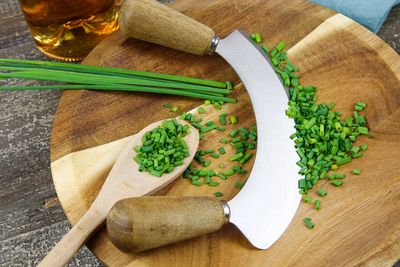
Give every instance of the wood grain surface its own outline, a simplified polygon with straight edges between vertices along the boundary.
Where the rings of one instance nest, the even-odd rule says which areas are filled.
[[[336,102],[336,108],[346,116],[350,114],[356,101],[365,101],[369,106],[365,111],[374,139],[361,138],[370,145],[366,156],[342,168],[342,172],[349,173],[352,168],[359,167],[364,171],[361,176],[348,175],[344,188],[333,188],[327,184],[322,185],[330,194],[324,199],[322,211],[316,212],[308,205],[302,203],[291,225],[281,238],[269,250],[263,251],[252,248],[238,230],[231,225],[216,233],[138,254],[122,254],[110,242],[104,231],[97,234],[88,244],[97,256],[108,265],[173,266],[246,266],[250,263],[254,266],[330,266],[366,264],[388,266],[394,263],[400,254],[399,240],[400,226],[399,198],[400,194],[400,167],[398,163],[400,156],[399,122],[400,88],[400,60],[398,55],[377,37],[349,19],[313,5],[296,0],[283,8],[281,1],[250,1],[237,1],[228,6],[224,0],[191,3],[187,1],[177,2],[174,7],[210,26],[222,36],[239,27],[251,32],[257,31],[267,38],[267,44],[271,46],[279,40],[286,40],[290,48],[289,57],[301,68],[303,84],[316,84],[321,102]],[[102,93],[83,91],[79,93],[66,93],[61,100],[54,124],[52,140],[52,160],[56,160],[70,152],[106,143],[133,133],[148,123],[170,115],[167,110],[161,108],[162,104],[168,102],[181,106],[184,111],[195,107],[200,102],[183,98],[117,93]],[[134,40],[125,40],[122,35],[116,34],[100,45],[87,59],[86,63],[103,65],[122,66],[130,68],[217,79],[229,79],[239,84],[236,94],[240,102],[236,105],[226,105],[223,110],[239,116],[240,123],[249,126],[254,120],[247,95],[232,69],[218,57],[198,57]],[[74,223],[90,204],[103,180],[99,175],[91,180],[92,186],[81,185],[74,193],[68,188],[57,188],[60,201],[70,221]],[[210,195],[216,189],[206,187],[196,188],[181,178],[164,194],[171,195]],[[225,193],[224,199],[231,199],[237,192],[231,179],[218,189]],[[217,148],[219,135],[215,133],[207,137],[203,145],[208,148]],[[311,231],[303,226],[302,218],[307,216],[313,218],[317,226]],[[64,201],[63,194],[76,194],[76,201]],[[205,117],[216,119],[219,112],[210,110]],[[216,19],[216,14],[227,14],[221,19]],[[59,181],[53,172],[56,188]],[[71,183],[80,183],[72,177]],[[319,255],[314,258],[303,255]]]

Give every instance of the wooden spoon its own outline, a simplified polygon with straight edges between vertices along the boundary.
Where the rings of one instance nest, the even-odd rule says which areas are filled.
[[[141,145],[141,139],[144,134],[150,130],[160,125],[163,121],[159,121],[149,125],[136,134],[132,136],[127,145],[121,152],[111,170],[101,190],[89,209],[65,236],[56,245],[40,263],[38,266],[65,266],[80,248],[99,227],[102,226],[113,204],[122,199],[130,197],[149,195],[172,182],[175,179],[181,175],[191,162],[198,148],[199,142],[199,132],[193,126],[189,125],[189,134],[183,138],[187,144],[190,155],[184,159],[184,165],[175,168],[173,172],[156,177],[146,172],[138,172],[138,164],[132,159],[137,153],[133,150],[134,146]],[[178,119],[181,124],[188,124],[185,122]]]

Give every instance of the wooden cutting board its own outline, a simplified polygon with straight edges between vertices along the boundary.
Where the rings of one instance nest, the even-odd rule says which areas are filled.
[[[317,212],[309,204],[301,203],[296,215],[288,229],[269,250],[255,250],[233,225],[229,225],[219,232],[135,255],[121,253],[112,245],[103,228],[88,242],[88,247],[106,264],[112,266],[348,266],[361,264],[372,266],[391,266],[400,256],[400,57],[378,37],[351,20],[326,9],[300,0],[285,1],[277,0],[203,0],[175,1],[171,6],[213,28],[222,37],[238,27],[250,32],[260,32],[266,39],[265,43],[271,47],[283,39],[288,45],[290,58],[301,70],[303,84],[317,85],[320,102],[336,102],[336,109],[348,117],[356,100],[369,103],[365,113],[374,138],[362,138],[361,142],[370,145],[364,157],[342,167],[341,172],[346,173],[345,186],[335,189],[327,183],[321,186],[330,193],[322,200],[322,209]],[[74,224],[88,208],[98,192],[116,155],[125,142],[122,138],[137,132],[149,123],[176,115],[161,107],[165,102],[180,106],[182,111],[189,111],[203,102],[180,97],[116,92],[64,91],[54,121],[51,142],[51,155],[53,178],[60,202],[70,222]],[[225,105],[222,110],[239,117],[239,125],[250,126],[255,120],[247,94],[233,70],[218,56],[199,57],[131,39],[126,40],[120,33],[116,33],[99,45],[85,60],[85,64],[111,66],[221,80],[233,80],[236,84],[235,96],[239,99],[238,105]],[[160,193],[170,195],[210,195],[217,189],[211,187],[193,187],[184,179],[178,179],[173,185]],[[225,200],[231,198],[239,191],[232,186],[235,181],[243,181],[246,177],[235,176],[220,185],[217,190],[223,191]],[[210,133],[202,144],[202,148],[219,148],[218,140],[224,133]],[[311,231],[302,224],[303,217],[312,217],[316,225]],[[204,119],[217,119],[220,112],[209,107]],[[352,168],[360,168],[363,175],[356,176],[349,174]],[[245,167],[251,169],[252,161]],[[92,149],[70,154],[88,148]]]

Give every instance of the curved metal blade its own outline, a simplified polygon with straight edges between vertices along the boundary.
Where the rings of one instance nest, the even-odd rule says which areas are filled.
[[[236,225],[254,246],[261,249],[267,249],[278,239],[288,226],[298,208],[300,197],[297,186],[298,174],[298,167],[296,163],[298,157],[293,143],[289,137],[294,131],[294,121],[286,116],[285,112],[288,106],[288,95],[268,59],[257,45],[256,47],[245,32],[235,31],[219,42],[216,52],[222,56],[235,70],[244,84],[251,98],[256,117],[258,136],[257,153],[252,171],[244,188],[228,204],[231,210],[230,222]]]

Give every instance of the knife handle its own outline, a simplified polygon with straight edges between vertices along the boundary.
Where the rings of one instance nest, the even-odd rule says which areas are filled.
[[[189,197],[156,196],[152,197],[147,197],[129,198],[121,200],[114,204],[108,215],[107,222],[107,229],[109,237],[115,246],[124,252],[133,253],[169,244],[216,231],[229,221],[229,209],[226,202],[221,201],[214,197]]]
[[[128,36],[186,52],[198,55],[203,55],[207,53],[212,53],[216,46],[218,39],[215,35],[213,30],[206,26],[154,0],[125,0],[121,7],[119,14],[119,22],[121,30]]]

